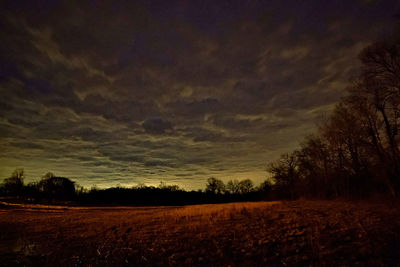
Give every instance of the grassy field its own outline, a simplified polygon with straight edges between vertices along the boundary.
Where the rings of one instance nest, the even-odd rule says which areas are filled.
[[[10,205],[6,203],[0,203],[0,265],[74,266],[125,265],[141,266],[146,265],[209,265],[213,266],[295,265],[400,265],[400,210],[398,206],[373,203],[353,203],[337,201],[289,201],[287,202],[267,202],[202,205],[179,207],[75,207],[32,205]]]

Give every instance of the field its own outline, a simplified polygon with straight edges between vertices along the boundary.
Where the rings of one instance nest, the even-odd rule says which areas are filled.
[[[136,266],[151,265],[163,266],[168,265],[247,266],[264,265],[400,265],[400,210],[398,205],[371,203],[335,201],[288,201],[286,202],[266,202],[202,205],[179,207],[74,207],[10,204],[4,202],[0,204],[0,265],[75,266],[90,266],[109,265],[113,266],[130,265]]]

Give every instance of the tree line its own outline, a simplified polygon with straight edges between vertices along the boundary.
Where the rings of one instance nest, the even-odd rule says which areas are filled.
[[[359,76],[347,87],[347,94],[336,106],[332,114],[319,126],[316,134],[307,137],[301,144],[301,148],[290,153],[282,155],[280,159],[268,165],[267,170],[272,174],[275,184],[281,195],[289,198],[295,198],[303,196],[310,196],[322,198],[347,197],[369,197],[373,195],[385,195],[395,198],[400,196],[400,153],[399,149],[400,117],[400,41],[397,37],[390,40],[377,42],[363,49],[359,56],[362,64]]]
[[[57,202],[81,205],[178,205],[212,203],[218,203],[238,201],[248,201],[269,200],[271,197],[272,186],[269,181],[265,181],[259,186],[254,186],[253,180],[245,179],[240,181],[236,180],[230,181],[225,185],[222,180],[212,177],[207,179],[206,185],[204,190],[190,191],[183,190],[176,185],[168,185],[163,181],[157,186],[149,186],[141,185],[130,187],[114,187],[103,189],[95,188],[87,189],[80,186],[68,178],[56,176],[50,172],[44,175],[39,181],[26,184],[24,182],[24,169],[16,169],[9,178],[6,178],[0,186],[0,196],[5,197],[10,197],[15,200],[26,201],[37,203],[57,203]]]

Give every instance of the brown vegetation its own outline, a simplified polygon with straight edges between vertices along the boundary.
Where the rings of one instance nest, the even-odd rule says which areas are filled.
[[[353,203],[336,201],[290,201],[286,202],[268,202],[201,205],[178,207],[102,207],[73,207],[12,204],[2,202],[0,209],[0,256],[2,265],[36,265],[40,266],[69,265],[97,266],[102,265],[216,265],[295,265],[344,265],[353,264],[384,265],[400,263],[400,211],[398,206],[392,207],[382,204]]]

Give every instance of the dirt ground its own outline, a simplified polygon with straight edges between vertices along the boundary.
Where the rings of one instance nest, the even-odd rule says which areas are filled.
[[[400,206],[391,204],[336,201],[289,201],[287,202],[267,202],[202,205],[178,207],[74,207],[31,205],[0,203],[0,265],[11,266],[15,265],[40,266],[119,266],[124,265],[137,266],[196,265],[215,266],[318,265],[334,266],[341,265],[371,265],[375,266],[400,265]]]

